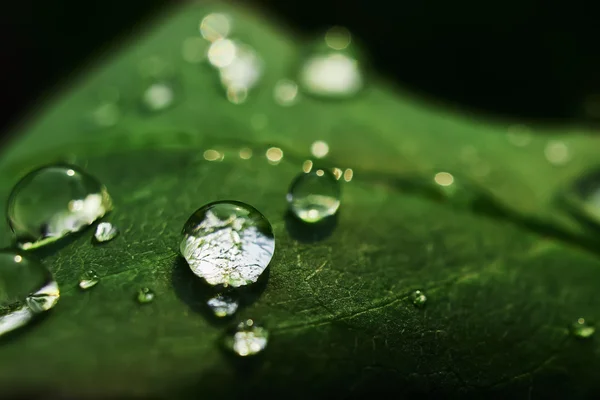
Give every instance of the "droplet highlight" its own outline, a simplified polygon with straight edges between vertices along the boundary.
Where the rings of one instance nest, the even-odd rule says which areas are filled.
[[[225,14],[219,13],[212,13],[205,16],[201,21],[199,28],[199,30],[203,38],[211,42],[227,37],[229,35],[231,28],[231,20],[229,16]]]
[[[274,88],[273,92],[273,96],[276,102],[280,105],[285,107],[294,105],[298,99],[298,85],[293,81],[286,79],[282,79],[277,82]]]
[[[85,272],[84,272],[80,278],[78,285],[82,290],[86,290],[91,288],[95,286],[99,283],[100,279],[96,272],[93,270],[89,270]]]
[[[144,107],[151,112],[157,112],[165,110],[174,104],[175,95],[174,90],[171,84],[164,82],[157,82],[150,85],[144,92],[142,100]]]
[[[595,327],[591,325],[583,318],[579,318],[573,323],[571,327],[571,331],[572,335],[578,338],[582,339],[586,339],[590,338],[594,335],[595,331]]]
[[[95,240],[100,243],[107,242],[112,240],[119,234],[119,230],[109,222],[102,222],[97,225],[96,230],[94,236]]]
[[[211,285],[220,285],[237,287],[255,283],[268,266],[275,250],[275,241],[271,225],[267,219],[255,208],[245,203],[234,201],[218,201],[204,206],[194,212],[185,224],[183,230],[183,238],[180,245],[180,252],[187,262],[194,274],[205,279]]]
[[[147,287],[145,287],[138,290],[136,298],[137,302],[141,304],[147,304],[153,302],[155,295],[154,291]]]
[[[267,329],[256,324],[251,318],[238,324],[234,330],[226,335],[224,343],[226,348],[241,357],[252,356],[256,355],[264,351],[268,343],[269,337],[269,333]]]
[[[425,306],[427,299],[426,295],[420,290],[415,290],[411,295],[411,301],[415,307],[421,308]]]
[[[224,294],[219,294],[214,297],[208,300],[207,303],[208,306],[213,312],[216,317],[223,318],[231,316],[238,310],[239,306],[238,300],[231,296]]]
[[[65,165],[51,165],[36,170],[23,177],[13,189],[9,197],[7,210],[9,223],[16,237],[19,247],[26,249],[38,247],[55,241],[64,237],[70,233],[76,232],[90,225],[112,209],[112,201],[105,187],[97,179],[73,166]]]
[[[301,220],[308,223],[315,223],[320,221],[335,214],[340,206],[340,187],[333,173],[328,170],[318,169],[310,172],[300,174],[292,183],[287,195],[287,199],[291,212]]]
[[[37,260],[22,254],[10,251],[0,251],[0,336],[28,324],[35,316],[54,307],[60,296],[59,288],[51,273]]]

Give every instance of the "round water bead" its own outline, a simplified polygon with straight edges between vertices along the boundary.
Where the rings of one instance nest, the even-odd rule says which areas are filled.
[[[239,306],[239,301],[233,297],[225,294],[219,294],[214,297],[210,298],[207,302],[208,307],[212,310],[215,316],[221,318],[232,316],[237,310]]]
[[[211,285],[220,285],[238,287],[256,282],[268,265],[274,253],[275,243],[274,237],[270,223],[259,211],[247,204],[235,201],[218,201],[206,205],[195,211],[185,224],[183,230],[183,239],[180,245],[180,251],[194,273],[203,278]]]
[[[0,335],[25,325],[37,314],[47,311],[55,305],[59,298],[59,289],[50,272],[37,260],[12,251],[0,251]]]
[[[245,357],[255,355],[263,351],[266,347],[268,342],[269,336],[267,329],[256,324],[251,318],[247,320],[239,323],[234,331],[229,333],[225,338],[225,344],[226,348],[232,351],[239,356]]]
[[[335,214],[340,206],[340,186],[333,173],[328,170],[322,169],[317,169],[309,172],[300,174],[291,184],[287,197],[290,209],[298,218],[305,222],[311,223],[315,223]]]
[[[54,241],[88,226],[112,209],[112,201],[105,187],[95,178],[73,166],[61,164],[42,167],[31,172],[21,179],[13,189],[9,197],[7,210],[9,223],[16,236],[19,246],[24,249],[37,247]]]

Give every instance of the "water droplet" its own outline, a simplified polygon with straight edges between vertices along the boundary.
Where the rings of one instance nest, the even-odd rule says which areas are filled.
[[[351,35],[349,31],[345,28],[340,26],[334,26],[328,30],[325,36],[325,41],[327,46],[335,50],[342,50],[346,48],[350,45],[351,41]]]
[[[336,180],[339,180],[342,176],[343,172],[340,168],[334,167],[333,169],[332,167],[332,172]]]
[[[305,173],[309,173],[312,169],[313,165],[313,162],[310,160],[305,160],[303,163],[302,168]]]
[[[155,294],[150,288],[146,287],[139,289],[137,293],[136,299],[138,303],[143,304],[151,303],[154,299],[155,298]]]
[[[319,55],[310,57],[303,65],[300,75],[300,81],[304,90],[308,93],[318,96],[325,97],[339,98],[351,97],[358,93],[363,87],[363,77],[357,60],[345,54],[333,53],[335,54]]]
[[[291,211],[304,222],[313,223],[318,222],[336,213],[340,204],[340,190],[339,185],[334,175],[328,170],[319,169],[317,170],[300,174],[291,184],[287,198]]]
[[[0,251],[0,336],[8,332],[25,325],[36,315],[52,308],[57,302],[60,296],[59,289],[50,272],[38,260],[10,251]]]
[[[298,89],[298,85],[294,82],[290,80],[286,79],[282,79],[275,84],[273,95],[275,100],[279,105],[284,106],[291,106],[297,102]]]
[[[224,158],[224,154],[216,150],[212,149],[207,149],[203,154],[204,159],[208,161],[222,161]]]
[[[201,22],[199,28],[201,34],[203,38],[211,42],[227,37],[229,35],[231,28],[231,20],[229,16],[221,13],[211,13],[204,17]]]
[[[208,300],[207,304],[217,317],[222,318],[232,316],[237,310],[239,306],[239,302],[231,296],[220,294]]]
[[[454,179],[453,175],[447,172],[440,172],[435,174],[434,179],[435,183],[441,186],[445,187],[453,185],[454,181]]]
[[[85,272],[84,272],[80,278],[78,285],[81,289],[86,290],[91,288],[98,284],[100,280],[99,276],[98,276],[94,270],[89,270]]]
[[[183,234],[183,239],[180,246],[181,253],[195,274],[205,279],[211,285],[221,285],[237,287],[256,282],[268,265],[273,255],[275,245],[275,241],[270,223],[258,210],[247,204],[235,201],[218,201],[206,205],[197,210],[184,225]]]
[[[595,332],[595,328],[593,326],[586,322],[584,318],[580,318],[572,324],[571,328],[571,332],[575,337],[584,339],[591,338]]]
[[[13,189],[8,201],[8,217],[10,225],[17,238],[20,248],[27,249],[37,247],[57,240],[72,232],[76,232],[88,226],[112,209],[112,201],[105,187],[93,177],[73,166],[65,165],[53,165],[40,168],[30,173],[21,179]]]
[[[424,307],[427,301],[427,298],[425,294],[420,290],[415,290],[411,295],[411,300],[414,306],[419,307],[419,308]]]
[[[314,157],[319,158],[323,158],[327,155],[329,151],[329,147],[327,143],[323,141],[319,140],[314,142],[313,142],[311,146],[311,153]]]
[[[158,112],[166,109],[172,105],[175,97],[173,87],[169,84],[165,82],[157,82],[150,85],[144,92],[142,100],[145,108],[152,112]]]
[[[266,152],[266,157],[270,164],[277,165],[282,160],[283,156],[283,152],[280,148],[274,147],[270,147]]]
[[[108,222],[103,222],[98,224],[94,236],[97,242],[105,242],[109,241],[113,239],[117,236],[119,232],[117,228]]]
[[[570,159],[569,149],[564,142],[555,140],[550,140],[545,147],[544,152],[546,158],[552,165],[558,166],[565,165]]]
[[[241,150],[240,148],[239,154],[240,158],[246,160],[250,159],[252,156],[252,149],[248,148],[242,148]]]
[[[211,65],[217,68],[223,68],[231,64],[235,58],[237,49],[235,44],[232,40],[226,39],[219,39],[213,43],[209,48],[207,54],[208,59]]]
[[[268,342],[269,334],[267,330],[259,325],[255,324],[253,320],[249,319],[240,323],[239,323],[233,332],[229,332],[225,338],[225,344],[226,348],[232,351],[239,356],[245,357],[248,356],[252,356],[261,353],[266,347]]]
[[[348,182],[350,182],[353,178],[353,170],[349,168],[347,169],[346,169],[343,176],[345,181]]]

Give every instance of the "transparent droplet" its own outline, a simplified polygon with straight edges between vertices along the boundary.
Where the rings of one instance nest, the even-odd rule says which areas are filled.
[[[298,85],[293,81],[286,79],[282,79],[276,83],[273,93],[274,98],[277,103],[282,106],[290,106],[296,103],[297,99],[298,91]]]
[[[359,61],[348,54],[336,52],[314,55],[308,58],[303,64],[300,71],[299,80],[302,87],[307,93],[322,97],[339,98],[345,98],[354,96],[362,89],[364,84],[363,73],[360,67]]]
[[[154,300],[155,296],[155,294],[150,288],[146,287],[140,289],[137,293],[136,300],[141,304],[145,304],[150,303]]]
[[[23,177],[13,189],[9,198],[7,211],[10,225],[16,236],[19,246],[24,249],[34,248],[54,241],[88,226],[112,209],[112,201],[105,187],[95,178],[73,166],[67,165],[51,165],[36,170]]]
[[[571,328],[571,332],[575,337],[584,339],[591,338],[595,332],[595,327],[586,322],[584,318],[579,318],[572,324]]]
[[[203,38],[211,42],[227,37],[229,35],[231,28],[231,22],[230,17],[225,14],[219,13],[211,13],[204,17],[201,22],[199,29],[201,34]]]
[[[558,166],[564,165],[570,160],[570,156],[569,149],[565,143],[561,141],[555,140],[550,140],[547,144],[544,150],[545,158],[552,164]]]
[[[290,209],[295,215],[303,221],[310,223],[314,223],[333,215],[337,212],[340,204],[340,187],[333,173],[324,169],[317,169],[310,172],[300,174],[291,184],[287,197]]]
[[[78,285],[82,290],[86,290],[91,288],[98,284],[100,280],[99,276],[97,274],[94,270],[89,270],[85,272],[84,272],[80,278]]]
[[[117,236],[119,232],[117,228],[108,222],[103,222],[98,224],[95,232],[94,237],[97,242],[105,242],[109,241],[113,239]]]
[[[411,295],[411,300],[414,306],[419,307],[419,308],[424,307],[427,301],[427,298],[425,294],[420,290],[415,290]]]
[[[267,159],[270,164],[277,165],[283,158],[283,152],[280,148],[276,147],[271,147],[266,151],[266,155]]]
[[[351,41],[351,35],[349,31],[345,28],[340,26],[334,26],[328,30],[325,36],[325,41],[327,46],[335,50],[342,50],[346,48],[350,45]]]
[[[173,87],[169,83],[163,82],[157,82],[150,85],[144,92],[142,100],[145,108],[152,112],[156,112],[164,110],[168,108],[173,104],[175,96]]]
[[[235,44],[232,40],[226,39],[219,39],[211,44],[208,50],[207,55],[210,64],[217,68],[224,68],[232,63],[236,56],[237,48]]]
[[[266,347],[268,343],[269,335],[268,331],[264,328],[258,325],[253,320],[249,319],[238,324],[236,328],[225,337],[225,347],[241,357],[252,356],[261,353]]]
[[[256,282],[267,267],[272,258],[275,246],[275,242],[270,222],[258,211],[248,204],[235,201],[218,201],[204,206],[197,210],[186,222],[183,229],[183,239],[180,246],[181,253],[188,263],[192,271],[212,285],[221,285],[237,287]]]
[[[207,304],[217,317],[222,318],[232,316],[237,310],[239,306],[238,300],[228,295],[218,294],[218,295],[208,300]]]
[[[0,251],[0,336],[8,332],[25,325],[36,315],[54,307],[60,296],[59,289],[51,274],[39,261],[22,254],[10,251]]]
[[[312,143],[311,148],[311,153],[314,157],[319,158],[321,158],[326,157],[329,151],[329,147],[327,143],[321,140],[319,140]]]

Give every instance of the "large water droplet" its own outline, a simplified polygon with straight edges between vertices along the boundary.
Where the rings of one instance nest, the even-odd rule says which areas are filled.
[[[208,300],[207,304],[213,312],[216,317],[222,318],[232,316],[237,310],[239,306],[238,300],[229,295],[223,294],[219,294],[214,297]]]
[[[247,204],[235,201],[218,201],[204,206],[197,210],[186,222],[183,229],[183,239],[180,246],[180,251],[194,273],[203,278],[211,285],[220,285],[238,287],[256,282],[268,265],[273,255],[275,245],[275,241],[270,223],[258,210]]]
[[[300,174],[291,184],[287,197],[290,209],[295,215],[303,221],[310,223],[318,222],[336,213],[340,204],[340,187],[335,177],[330,171],[323,169],[317,169],[310,172]]]
[[[38,261],[21,254],[9,251],[0,251],[0,336],[8,332],[25,325],[37,314],[51,309],[57,302],[60,296],[59,289],[50,272]]]
[[[54,241],[88,226],[112,209],[112,201],[105,187],[93,177],[73,166],[65,165],[52,165],[35,170],[21,179],[13,189],[9,198],[7,211],[10,225],[16,236],[19,246],[25,249],[37,247]]]
[[[595,328],[593,326],[586,322],[584,318],[580,318],[572,324],[571,328],[571,332],[575,337],[585,339],[592,337],[595,332]]]
[[[211,42],[227,37],[229,35],[231,28],[231,19],[228,15],[220,13],[212,13],[205,16],[202,20],[199,27],[200,32],[203,38]]]
[[[94,236],[95,240],[100,243],[109,241],[113,239],[117,236],[119,232],[117,228],[108,222],[103,222],[98,224]]]
[[[427,299],[426,295],[420,290],[415,290],[411,295],[411,300],[413,304],[417,307],[421,308],[425,306]]]
[[[99,283],[100,279],[96,272],[93,270],[89,270],[85,272],[84,272],[80,278],[80,280],[78,284],[79,286],[82,290],[86,290],[91,288],[95,286]]]
[[[150,303],[154,300],[155,296],[154,292],[149,288],[145,287],[140,289],[137,293],[136,300],[141,304],[145,304]]]
[[[239,356],[252,356],[261,353],[266,347],[268,343],[269,334],[266,329],[256,324],[251,318],[238,324],[234,331],[230,332],[225,338],[225,344],[226,348],[232,351]]]

